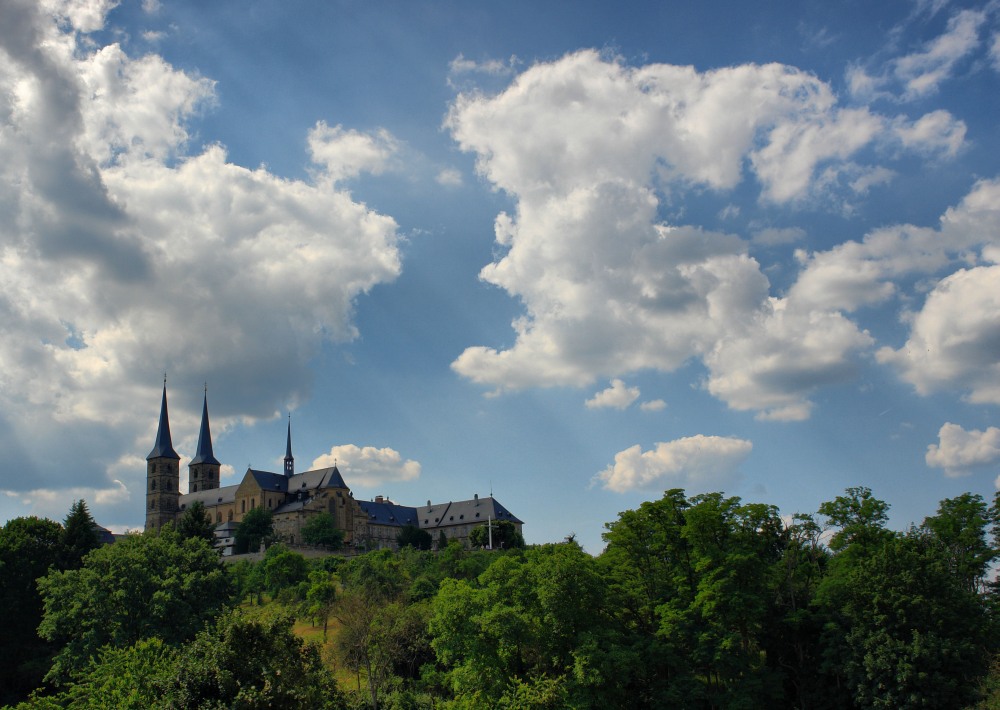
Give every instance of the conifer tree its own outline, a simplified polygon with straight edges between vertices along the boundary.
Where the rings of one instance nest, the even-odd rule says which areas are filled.
[[[81,565],[83,559],[90,551],[100,547],[100,540],[95,522],[84,500],[80,499],[73,503],[63,525],[63,539],[64,557],[61,565],[62,569],[78,569]]]

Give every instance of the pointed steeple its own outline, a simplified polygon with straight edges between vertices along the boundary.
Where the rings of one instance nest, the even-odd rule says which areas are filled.
[[[166,389],[166,377],[164,377],[164,381],[161,405],[161,411],[155,443],[153,449],[147,457],[147,461],[158,458],[169,458],[179,460],[180,456],[176,453],[172,446],[171,436],[169,424]]]
[[[220,465],[220,463],[214,456],[207,405],[207,384],[205,390],[201,425],[196,454],[189,464],[211,464]]]
[[[285,476],[290,477],[294,474],[294,459],[292,453],[290,422],[290,412],[288,418],[288,424],[286,450],[286,454],[284,458],[284,472]]]

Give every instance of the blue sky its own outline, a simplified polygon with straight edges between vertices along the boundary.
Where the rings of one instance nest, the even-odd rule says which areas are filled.
[[[524,521],[528,542],[556,541],[571,533],[597,553],[604,523],[673,487],[777,504],[783,513],[811,512],[849,486],[866,485],[890,504],[893,527],[919,522],[944,498],[970,491],[992,498],[1000,467],[1000,8],[993,2],[700,3],[220,2],[23,0],[0,8],[0,503],[0,519],[35,513],[61,519],[74,499],[84,497],[101,523],[118,531],[143,524],[144,457],[153,443],[163,372],[167,373],[174,445],[185,458],[193,453],[205,383],[224,483],[237,481],[248,465],[279,471],[289,410],[298,471],[336,461],[359,499],[381,494],[410,506],[492,493]]]

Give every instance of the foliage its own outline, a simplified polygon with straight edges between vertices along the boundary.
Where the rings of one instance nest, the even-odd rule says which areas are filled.
[[[271,511],[262,507],[258,507],[250,510],[244,515],[235,532],[235,553],[240,554],[258,551],[261,545],[270,543],[274,539],[273,521]]]
[[[97,710],[107,708],[143,710],[160,706],[159,701],[163,692],[162,684],[173,672],[177,651],[156,638],[140,640],[134,646],[123,648],[103,647],[96,658],[59,695],[38,699],[24,706],[37,709],[54,707],[78,710]]]
[[[84,500],[80,499],[73,503],[63,523],[63,546],[64,558],[61,562],[62,569],[75,569],[81,566],[83,558],[92,550],[100,547],[100,541],[95,522]]]
[[[906,534],[893,536],[851,570],[845,610],[851,625],[846,639],[849,652],[845,659],[845,674],[859,706],[881,708],[960,707],[974,700],[975,680],[985,674],[987,663],[986,647],[994,630],[987,620],[983,598],[968,588],[966,581],[953,573],[949,549],[939,540],[916,528]]]
[[[106,643],[125,648],[145,638],[159,638],[168,644],[178,644],[192,638],[204,622],[214,617],[231,597],[230,579],[222,568],[218,554],[203,539],[183,538],[169,531],[162,534],[132,535],[91,552],[79,570],[53,571],[38,581],[45,607],[38,634],[61,647],[47,678],[60,683],[82,670]]]
[[[292,551],[280,544],[275,544],[268,548],[264,558],[258,565],[257,573],[262,577],[264,588],[273,598],[287,590],[293,597],[299,585],[307,579],[309,569],[308,564],[302,554]]]
[[[194,501],[185,511],[177,522],[175,530],[183,537],[190,537],[203,539],[211,544],[215,543],[215,525],[204,505],[201,501]]]
[[[401,528],[397,536],[397,543],[400,548],[409,547],[420,550],[430,550],[433,543],[433,539],[430,533],[415,526],[408,525]]]
[[[334,517],[328,512],[321,512],[309,518],[309,519],[302,527],[301,532],[303,541],[307,544],[323,547],[329,550],[337,550],[342,546],[344,538],[344,532],[338,528]]]
[[[342,582],[347,590],[373,604],[378,604],[397,599],[403,593],[408,581],[404,574],[400,558],[388,550],[370,552],[353,558],[343,565],[340,575]]]
[[[337,599],[337,583],[330,573],[322,570],[317,570],[309,573],[308,584],[306,595],[306,611],[317,622],[322,622],[323,634],[323,640],[325,644],[327,640],[329,619]]]
[[[476,526],[470,531],[469,538],[471,546],[479,548],[490,548],[490,542],[492,537],[492,549],[506,549],[523,548],[525,545],[523,537],[514,524],[509,521],[493,521],[493,522]]]
[[[220,617],[214,627],[199,633],[196,639],[181,650],[174,674],[165,684],[161,708],[303,708],[345,708],[346,704],[332,677],[323,665],[317,648],[305,643],[291,632],[292,619],[284,615],[248,616],[245,612],[233,611]]]
[[[36,630],[42,618],[43,604],[35,581],[65,558],[63,544],[63,527],[56,522],[35,517],[23,517],[10,520],[0,530],[0,605],[5,615],[4,629],[0,639],[0,704],[12,703],[27,696],[30,691],[39,686],[48,668],[53,647],[37,636]]]

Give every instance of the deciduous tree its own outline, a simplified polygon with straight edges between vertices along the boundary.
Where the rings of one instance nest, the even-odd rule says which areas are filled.
[[[112,545],[101,547],[87,556],[83,567],[77,570],[52,571],[38,582],[45,606],[39,634],[60,647],[48,678],[59,682],[82,670],[103,645],[129,646],[142,639],[157,637],[169,644],[178,644],[193,637],[206,621],[214,617],[231,597],[230,579],[223,569],[218,553],[203,540],[193,538],[183,539],[175,533],[129,535]]]
[[[323,547],[329,550],[337,550],[342,546],[344,538],[344,531],[337,527],[334,516],[327,512],[321,512],[311,517],[302,527],[301,532],[303,541],[307,544]]]

